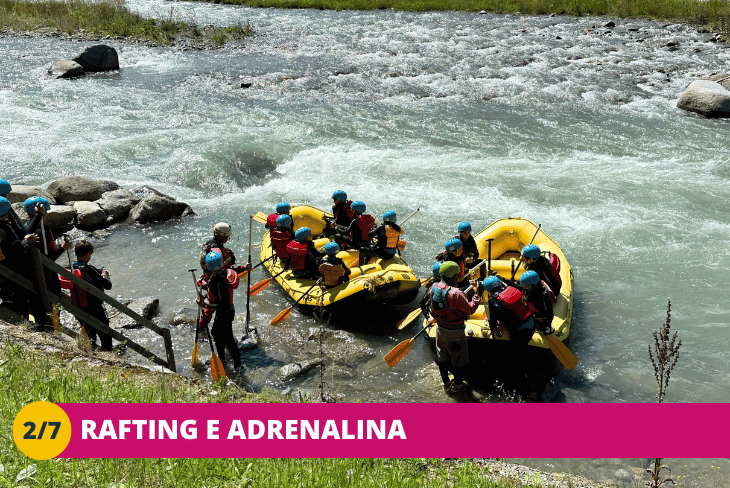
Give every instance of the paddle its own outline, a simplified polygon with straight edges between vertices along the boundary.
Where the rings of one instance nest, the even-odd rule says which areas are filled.
[[[279,313],[278,315],[271,320],[270,325],[274,326],[278,325],[289,316],[293,308],[306,296],[310,293],[313,288],[322,282],[322,278],[320,278],[303,294],[297,300],[292,306]]]
[[[226,377],[222,362],[215,351],[214,344],[207,324],[205,324],[205,329],[208,336],[210,348],[211,348],[211,357],[210,361],[212,378],[214,382],[218,382],[221,378],[225,381]],[[197,281],[195,275],[195,269],[190,269],[194,283],[194,285],[198,299],[202,301],[202,295],[197,285]],[[197,347],[198,331],[199,322],[196,326],[196,345]],[[194,348],[193,354],[196,355],[197,351],[195,347]]]
[[[246,293],[250,296],[254,296],[267,287],[273,279],[284,273],[288,269],[284,269],[272,277],[260,281],[253,285]]]
[[[400,223],[401,228],[405,223],[407,221],[418,212],[420,211],[420,208],[418,208],[413,212]]]
[[[398,330],[402,329],[406,327],[414,320],[420,315],[421,309],[419,308],[414,310],[398,323]],[[470,275],[482,265],[490,258],[488,257],[478,263],[475,267],[468,271],[467,276]],[[472,288],[471,285],[465,292]],[[490,244],[491,247],[491,241]]]
[[[576,366],[578,359],[563,342],[550,335],[546,335],[541,331],[539,331],[546,339],[550,348],[554,354],[567,370],[569,370]]]
[[[199,363],[199,359],[198,355],[199,349],[199,340],[198,342],[199,334],[199,327],[201,315],[201,308],[198,304],[198,311],[196,325],[195,337],[195,341],[193,350],[192,355],[191,366],[194,367]],[[198,289],[194,274],[195,270],[190,268],[189,272],[191,272],[193,277],[196,293]],[[200,296],[199,291],[197,294],[199,298]]]
[[[274,258],[275,256],[276,255],[272,255],[259,263],[253,267],[251,271],[255,269],[263,264],[268,261]],[[243,278],[247,276],[250,272],[246,269],[244,269],[244,270],[238,273],[239,278]]]
[[[420,330],[415,336],[400,343],[391,350],[384,358],[385,362],[392,368],[406,356],[416,339],[420,335],[433,325],[433,323],[431,323]]]
[[[511,280],[514,280],[515,275],[517,271],[521,265],[524,260],[524,256],[521,256],[519,261],[517,267],[512,271]],[[535,233],[528,244],[527,245],[533,244],[532,243],[540,230],[541,226],[541,224],[539,224]]]
[[[246,319],[245,334],[249,336],[250,330],[250,307],[251,287],[251,276],[249,272],[247,275],[247,290],[246,313]],[[249,229],[248,259],[248,263],[251,263],[252,257],[251,258],[252,238],[252,230],[253,216],[250,216]],[[254,332],[257,332],[256,328],[254,328]]]
[[[266,224],[267,222],[267,215],[260,211],[254,215],[253,219],[257,222],[262,224]]]

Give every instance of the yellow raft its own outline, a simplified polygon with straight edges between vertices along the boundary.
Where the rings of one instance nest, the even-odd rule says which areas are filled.
[[[348,282],[334,287],[315,286],[298,304],[306,306],[321,306],[332,310],[342,307],[360,306],[377,303],[400,304],[411,303],[417,296],[420,282],[406,262],[398,255],[389,259],[371,258],[369,263],[358,267],[359,251],[354,249],[339,251],[338,255],[350,268],[352,273]],[[266,268],[289,296],[294,300],[298,300],[315,284],[315,280],[295,278],[290,270],[284,271],[279,259],[269,259],[274,253],[268,230],[262,238],[260,258]],[[301,205],[292,208],[290,212],[295,230],[301,227],[309,227],[315,236],[321,233],[325,225],[323,216],[332,217],[332,214],[308,205]],[[320,250],[329,240],[325,238],[315,240],[315,246]]]
[[[488,239],[493,238],[491,249],[491,269],[509,280],[512,276],[512,271],[519,263],[521,250],[535,236],[532,242],[542,250],[557,254],[561,262],[560,276],[562,280],[561,291],[553,307],[554,317],[552,324],[554,331],[551,335],[566,344],[569,338],[574,294],[573,271],[559,245],[532,222],[521,218],[507,218],[498,220],[474,236],[479,250],[480,259],[485,259],[488,255]],[[485,343],[494,339],[488,324],[485,308],[483,303],[466,322],[466,334],[470,342]],[[550,349],[544,335],[536,332],[529,343],[530,346],[545,349]],[[436,328],[434,324],[425,332],[431,341],[435,341]],[[501,326],[502,337],[496,337],[497,341],[509,341],[509,332]],[[525,270],[521,265],[514,277],[515,282]],[[429,325],[428,320],[423,320],[423,328]]]

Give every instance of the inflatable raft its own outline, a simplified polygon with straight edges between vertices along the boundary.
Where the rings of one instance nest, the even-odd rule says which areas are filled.
[[[566,344],[569,340],[572,314],[574,290],[573,281],[573,271],[559,245],[529,220],[518,218],[507,218],[498,220],[474,236],[479,250],[480,259],[488,258],[488,239],[493,238],[491,246],[491,269],[501,276],[510,279],[519,262],[521,249],[533,239],[532,243],[538,246],[542,252],[548,251],[557,255],[561,262],[560,276],[562,280],[561,291],[553,307],[554,317],[552,324],[554,331],[551,336]],[[488,322],[487,314],[483,303],[466,322],[466,332],[470,346],[486,346],[491,342],[496,345],[501,341],[510,341],[509,332],[500,325],[501,336],[493,337]],[[536,332],[529,343],[530,346],[549,351],[548,342],[543,334]],[[436,326],[432,325],[425,332],[431,342],[435,343]],[[521,265],[513,277],[516,282],[525,270]],[[427,328],[430,324],[428,320],[424,320],[422,326]]]
[[[345,307],[349,308],[374,304],[408,304],[416,298],[420,284],[418,279],[405,261],[397,254],[392,258],[386,260],[372,257],[368,263],[358,267],[359,251],[354,249],[341,251],[337,254],[348,266],[352,273],[349,280],[341,285],[329,288],[322,285],[313,286],[316,280],[295,278],[290,270],[283,271],[281,260],[271,258],[274,253],[268,230],[262,238],[260,260],[290,298],[297,300],[311,288],[310,292],[298,303],[306,307],[326,307],[330,312]],[[333,217],[329,213],[308,205],[301,205],[292,208],[290,212],[295,230],[301,227],[309,227],[315,236],[320,234],[326,225],[322,216]],[[316,248],[321,249],[330,240],[323,238],[314,240]]]

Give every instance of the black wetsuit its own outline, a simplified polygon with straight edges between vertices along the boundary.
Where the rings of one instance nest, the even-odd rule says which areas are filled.
[[[233,304],[233,288],[230,286],[226,276],[226,272],[212,274],[208,282],[209,300],[212,296],[211,302],[204,307],[215,311],[215,317],[212,327],[211,332],[219,358],[225,365],[225,349],[227,348],[231,355],[235,369],[241,367],[241,358],[237,343],[233,334],[232,326],[235,315],[235,308]]]
[[[82,261],[73,262],[73,269],[82,271],[84,280],[100,290],[109,290],[113,287],[111,281],[101,275],[101,270]],[[109,320],[103,305],[103,301],[89,293],[84,292],[86,300],[86,305],[79,304],[78,307],[104,324],[109,325]],[[98,335],[101,344],[101,350],[111,351],[112,347],[112,340],[111,336],[98,330],[89,324],[79,321],[85,329],[92,343],[95,344]],[[72,292],[81,293],[77,290],[72,290]]]
[[[546,257],[541,255],[536,261],[528,265],[525,262],[525,268],[536,272],[541,280],[548,284],[548,285],[556,297],[560,294],[561,284],[553,275],[550,266],[549,261]]]

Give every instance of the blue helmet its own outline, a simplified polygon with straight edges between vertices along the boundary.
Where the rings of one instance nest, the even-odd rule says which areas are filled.
[[[9,194],[12,190],[12,188],[10,184],[7,180],[3,179],[0,179],[0,195],[5,195]]]
[[[340,249],[338,244],[335,242],[328,242],[324,247],[324,249],[325,253],[329,256],[334,256],[338,253]]]
[[[279,214],[287,214],[289,213],[291,209],[291,205],[286,202],[282,202],[276,205],[276,212]]]
[[[4,197],[0,197],[0,216],[4,216],[5,215],[10,211],[11,207],[11,205],[9,201]]]
[[[462,243],[460,239],[456,238],[451,238],[453,239],[449,239],[445,244],[445,247],[446,251],[450,252],[454,252],[462,247]]]
[[[333,193],[332,198],[339,201],[344,202],[348,201],[347,200],[347,195],[345,191],[341,190],[338,190]]]
[[[434,277],[439,278],[441,277],[439,269],[440,271],[441,262],[436,261],[432,266],[432,272]]]
[[[303,228],[299,228],[295,233],[295,237],[294,235],[296,241],[301,242],[305,241],[311,234],[311,229],[307,227],[301,227]]]
[[[523,286],[533,286],[537,285],[540,281],[538,274],[535,271],[529,270],[520,275],[519,283]]]
[[[276,222],[277,226],[284,227],[290,227],[292,223],[292,219],[291,216],[285,214],[278,217],[277,216]]]
[[[541,253],[540,249],[537,245],[531,244],[526,246],[522,249],[521,254],[524,258],[531,259],[538,259]]]
[[[383,215],[383,220],[386,222],[396,223],[396,212],[392,210],[387,210]]]
[[[25,200],[23,206],[26,213],[31,217],[35,215],[35,208],[38,204],[42,204],[45,210],[48,211],[50,210],[50,204],[47,199],[39,196],[33,196],[35,197],[30,197]]]
[[[499,291],[505,286],[498,277],[494,276],[489,276],[483,280],[482,284],[485,290],[486,291],[491,294],[493,292]]]
[[[212,251],[207,254],[205,259],[206,263],[206,266],[209,271],[215,271],[221,269],[223,266],[223,259],[221,253],[214,251]]]
[[[360,201],[356,201],[352,203],[350,208],[355,212],[359,214],[363,214],[366,210],[366,206],[364,202]]]
[[[470,223],[466,221],[463,221],[458,224],[458,232],[463,232],[467,231],[471,232],[472,228]]]

